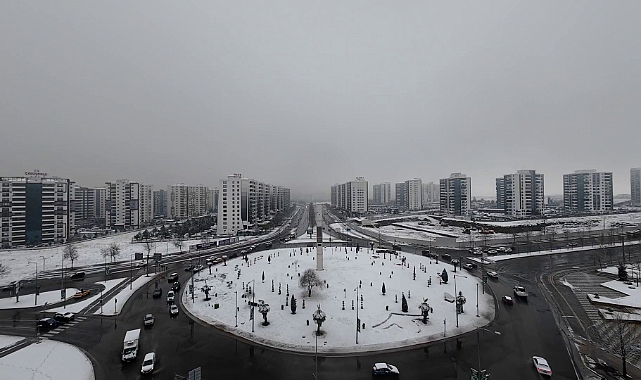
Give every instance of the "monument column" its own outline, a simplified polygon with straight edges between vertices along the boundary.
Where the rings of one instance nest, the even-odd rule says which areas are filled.
[[[316,258],[317,266],[316,270],[318,271],[322,271],[323,269],[323,246],[322,227],[318,226],[317,227],[317,249]]]

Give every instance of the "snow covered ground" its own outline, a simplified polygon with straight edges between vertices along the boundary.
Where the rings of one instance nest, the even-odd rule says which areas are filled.
[[[131,290],[129,285],[127,286],[117,294],[113,296],[111,300],[103,305],[103,312],[101,313],[99,308],[94,314],[103,315],[109,316],[118,315],[127,301],[135,292],[146,284],[154,279],[153,274],[148,277],[142,276],[133,281],[131,285]]]
[[[0,335],[0,349],[5,347],[10,346],[24,339],[25,338],[14,336]]]
[[[19,295],[17,303],[16,301],[16,297],[4,298],[0,299],[0,309],[28,308],[61,302],[61,294],[60,290],[41,292],[38,296],[36,305],[35,298],[35,293]],[[66,293],[68,299],[79,290],[75,288],[67,288]]]
[[[65,312],[69,311],[75,313],[79,312],[96,300],[100,298],[100,293],[94,293],[87,298],[79,302],[46,310],[52,312]],[[97,282],[97,284],[101,284],[105,286],[103,294],[107,292],[119,284],[123,282],[128,280],[128,278],[121,278],[101,282]]]
[[[356,254],[355,249],[335,248],[324,248],[324,270],[317,272],[323,283],[320,287],[314,287],[310,298],[306,290],[299,287],[299,276],[307,269],[316,269],[315,248],[307,253],[305,249],[282,249],[266,251],[250,256],[248,265],[241,257],[228,261],[227,266],[218,266],[212,276],[202,272],[195,276],[196,299],[193,304],[187,289],[182,291],[182,304],[193,315],[224,330],[273,347],[297,351],[315,352],[315,332],[316,327],[312,315],[319,304],[327,317],[321,328],[324,334],[318,337],[318,352],[338,353],[381,350],[438,340],[445,334],[449,336],[460,334],[491,322],[494,315],[494,302],[489,294],[483,295],[479,279],[466,272],[457,272],[455,280],[451,264],[441,263],[437,264],[422,256],[408,255],[404,267],[401,257],[373,254],[365,249]],[[263,319],[257,308],[252,333],[252,322],[249,318],[251,296],[269,303],[271,310],[267,316],[269,326],[262,326]],[[467,299],[463,313],[458,316],[458,329],[454,303],[446,301],[460,290]],[[425,298],[433,310],[426,325],[422,323],[419,307]],[[444,269],[448,270],[449,280],[448,284],[440,284],[438,276]],[[358,335],[358,344],[356,344],[356,314],[365,326]],[[409,312],[403,313],[401,309],[403,293],[407,298]],[[292,314],[289,303],[293,294],[297,303],[296,314]],[[210,300],[205,302],[204,285],[212,287]],[[479,298],[477,318],[476,304],[477,288]],[[250,295],[246,289],[251,286],[255,292]],[[236,321],[236,299],[238,303],[237,326]],[[381,292],[385,283],[386,293]],[[415,269],[416,281],[412,278]]]
[[[305,233],[287,242],[284,244],[316,243],[317,237],[316,229],[314,229],[310,239],[309,234]],[[330,238],[332,243],[342,243],[345,241],[335,238],[334,238],[327,234],[323,234],[323,239],[326,243],[330,243]]]
[[[40,380],[91,380],[95,379],[92,363],[80,350],[73,346],[65,343],[45,339],[37,343],[31,344],[0,359],[0,379],[15,380],[21,379]],[[16,339],[21,340],[21,338],[0,336],[0,343]]]

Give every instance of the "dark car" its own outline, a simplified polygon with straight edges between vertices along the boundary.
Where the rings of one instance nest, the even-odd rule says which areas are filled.
[[[85,278],[85,273],[83,272],[77,272],[73,274],[69,277],[72,280],[84,280]]]
[[[176,291],[180,289],[180,282],[176,281],[177,282],[174,282],[172,286],[172,290]]]
[[[154,298],[160,298],[162,295],[162,288],[158,288],[153,291],[152,296]]]
[[[37,326],[40,328],[50,329],[55,328],[58,326],[58,322],[53,318],[42,318],[44,319],[40,319],[37,323]]]
[[[451,255],[447,254],[441,254],[441,258],[444,260],[450,261],[452,259]]]
[[[194,267],[194,265],[190,265],[186,267],[185,266],[185,271],[189,272],[192,271],[193,271]]]

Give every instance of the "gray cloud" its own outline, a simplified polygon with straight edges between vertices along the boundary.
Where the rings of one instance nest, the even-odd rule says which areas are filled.
[[[226,174],[235,172],[291,187],[294,193],[328,197],[329,185],[362,175],[372,182],[399,181],[418,176],[431,182],[460,171],[473,177],[473,194],[492,195],[495,177],[529,167],[546,174],[546,193],[561,193],[562,174],[587,167],[614,172],[616,193],[629,192],[628,169],[641,165],[639,115],[641,54],[636,46],[640,30],[635,18],[641,10],[638,3],[532,2],[495,1],[490,3],[374,2],[370,1],[306,3],[296,2],[65,2],[0,2],[0,74],[1,160],[5,176],[37,168],[93,186],[115,178],[128,178],[159,185],[177,182],[215,184]]]

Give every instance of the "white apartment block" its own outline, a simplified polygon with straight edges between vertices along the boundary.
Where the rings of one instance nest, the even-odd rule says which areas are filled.
[[[471,193],[471,177],[467,177],[465,174],[457,173],[452,173],[449,178],[441,179],[439,195],[440,199],[440,210],[445,213],[452,215],[466,216],[470,213]]]
[[[596,170],[580,170],[563,176],[563,191],[564,207],[567,212],[600,212],[613,210],[613,181],[611,172],[596,172]]]
[[[331,202],[333,207],[340,209],[351,214],[364,215],[368,210],[369,205],[368,202],[368,182],[362,177],[357,177],[355,181],[351,181],[343,184],[337,184],[332,187],[331,191],[332,197]]]
[[[207,203],[208,193],[209,189],[205,186],[199,184],[195,186],[188,186],[188,217],[195,217],[205,215],[207,214]]]
[[[240,231],[252,229],[276,212],[285,210],[290,207],[290,189],[278,186],[274,186],[249,178],[245,178],[238,174],[234,174],[221,181],[218,199],[218,206],[217,231],[219,235],[235,235]]]
[[[118,230],[126,230],[139,228],[141,226],[140,197],[140,184],[125,179],[121,179],[113,182],[106,182],[106,201],[105,206],[106,214],[105,216],[106,226]]]
[[[423,192],[422,184],[422,180],[418,178],[416,178],[405,181],[405,189],[407,192],[407,206],[409,211],[414,211],[421,210],[423,206],[423,202],[422,198]]]
[[[54,178],[48,178],[46,173],[34,172],[26,172],[24,177],[0,177],[0,247],[11,248],[16,246],[61,243],[67,241],[74,223],[74,183],[68,179]]]
[[[145,184],[139,184],[139,222],[140,226],[147,225],[151,223],[153,219],[154,215],[153,210],[153,189],[151,185]]]
[[[174,184],[167,187],[166,201],[167,203],[167,218],[178,220],[188,218],[188,187],[184,184]]]
[[[517,218],[524,218],[542,214],[544,206],[544,178],[543,174],[538,174],[533,170],[520,170],[515,174],[509,174],[501,178],[496,178],[497,198],[497,204],[504,205],[504,209],[507,214]]]
[[[218,202],[219,191],[218,187],[213,189],[208,189],[207,193],[206,208],[206,212],[209,213],[213,213],[217,210]]]

